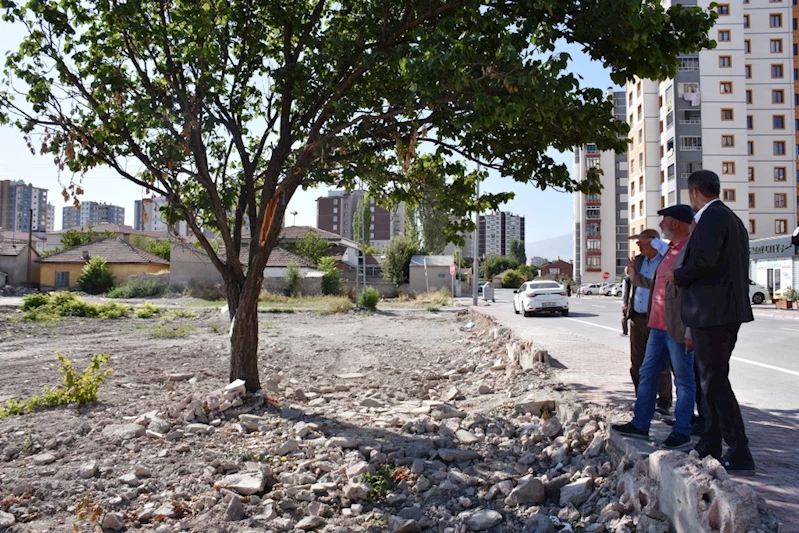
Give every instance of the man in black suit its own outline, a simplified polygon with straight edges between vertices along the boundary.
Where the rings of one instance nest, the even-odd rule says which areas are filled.
[[[702,404],[706,421],[704,430],[696,449],[702,457],[710,455],[720,460],[727,470],[753,473],[755,466],[749,448],[741,412],[728,378],[730,360],[741,324],[753,320],[748,288],[749,271],[748,234],[742,222],[719,198],[720,184],[718,175],[708,170],[699,170],[688,177],[688,187],[692,206],[696,212],[696,226],[688,243],[683,265],[667,274],[667,278],[683,289],[681,312],[683,323],[691,329],[695,354],[704,398]],[[727,453],[722,457],[722,436],[728,445]]]

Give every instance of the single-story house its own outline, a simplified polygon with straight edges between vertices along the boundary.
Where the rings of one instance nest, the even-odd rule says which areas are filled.
[[[122,236],[126,241],[130,235],[138,235],[152,239],[163,240],[170,238],[168,231],[145,231],[137,230],[131,226],[111,223],[100,223],[48,232],[45,235],[44,251],[51,252],[61,248],[62,244],[61,238],[64,233],[71,230],[75,231],[86,232],[91,229],[100,236],[106,233],[112,233],[116,236]]]
[[[27,243],[29,240],[29,235],[27,232],[7,231],[0,231],[0,242],[7,242]],[[45,242],[46,242],[45,234],[41,233],[30,233],[30,239],[34,250],[40,253],[44,251]]]
[[[154,274],[169,270],[170,263],[166,260],[135,247],[119,238],[110,238],[79,246],[38,259],[41,268],[40,275],[40,282],[42,287],[53,287],[59,289],[74,288],[85,264],[94,257],[101,257],[105,259],[116,283],[121,284],[125,283],[129,277],[144,274]]]
[[[6,274],[5,284],[17,286],[26,284],[35,285],[39,283],[40,277],[40,266],[36,261],[39,257],[39,253],[34,249],[30,248],[30,255],[27,242],[22,243],[18,242],[8,242],[4,241],[0,243],[0,271]]]
[[[539,268],[539,277],[544,279],[557,280],[562,276],[565,275],[572,279],[573,279],[573,264],[559,258],[555,261],[549,262]]]
[[[450,268],[454,263],[454,256],[448,255],[416,255],[411,258],[409,273],[409,290],[414,293],[421,293],[429,291],[436,291],[442,288],[446,288],[451,291],[453,284],[453,276],[450,272]]]

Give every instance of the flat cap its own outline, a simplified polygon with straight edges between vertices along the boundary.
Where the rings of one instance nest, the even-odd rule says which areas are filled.
[[[663,216],[669,216],[682,222],[690,224],[694,218],[694,212],[690,206],[682,204],[671,206],[657,211],[657,214]]]

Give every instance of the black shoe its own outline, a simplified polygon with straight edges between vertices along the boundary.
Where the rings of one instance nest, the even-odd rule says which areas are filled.
[[[671,427],[675,425],[676,423],[676,419],[673,418],[663,419],[664,424]]]
[[[657,406],[655,410],[657,412],[661,414],[662,415],[667,416],[671,415],[671,410],[669,406]]]
[[[629,437],[642,439],[646,440],[650,437],[648,431],[644,431],[637,428],[630,422],[620,425],[611,425],[611,429],[621,434]]]
[[[756,474],[755,464],[753,460],[733,461],[723,458],[722,457],[721,463],[729,473],[747,476],[752,476]]]
[[[682,448],[691,443],[691,439],[690,436],[679,433],[672,431],[668,437],[659,445],[660,448],[667,449],[678,449]]]

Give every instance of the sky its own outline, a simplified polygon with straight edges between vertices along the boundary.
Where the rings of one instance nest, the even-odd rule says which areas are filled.
[[[515,198],[503,206],[501,210],[524,216],[526,229],[525,241],[529,243],[570,233],[573,227],[572,195],[551,190],[542,191],[531,185],[521,184],[494,174],[481,184],[481,190],[488,192],[514,191]],[[61,195],[62,185],[69,183],[72,176],[68,171],[60,172],[54,163],[52,156],[32,155],[27,147],[22,134],[9,126],[0,126],[0,179],[20,179],[37,187],[49,189],[48,200],[56,207],[55,228],[61,229],[61,208],[72,203],[64,201]],[[110,167],[95,168],[84,176],[82,185],[85,191],[81,201],[105,202],[125,207],[126,224],[133,225],[134,200],[149,196],[145,190],[120,177]],[[616,85],[610,79],[608,70],[582,53],[579,46],[559,46],[557,51],[570,53],[572,60],[569,70],[581,76],[583,85],[605,89]],[[286,212],[296,211],[296,225],[316,226],[316,198],[327,195],[327,187],[296,192]],[[17,28],[3,22],[0,37],[0,51],[16,50],[21,35]],[[572,152],[560,153],[550,149],[550,155],[558,162],[566,163],[571,171]],[[287,215],[286,225],[295,225],[295,217]]]

